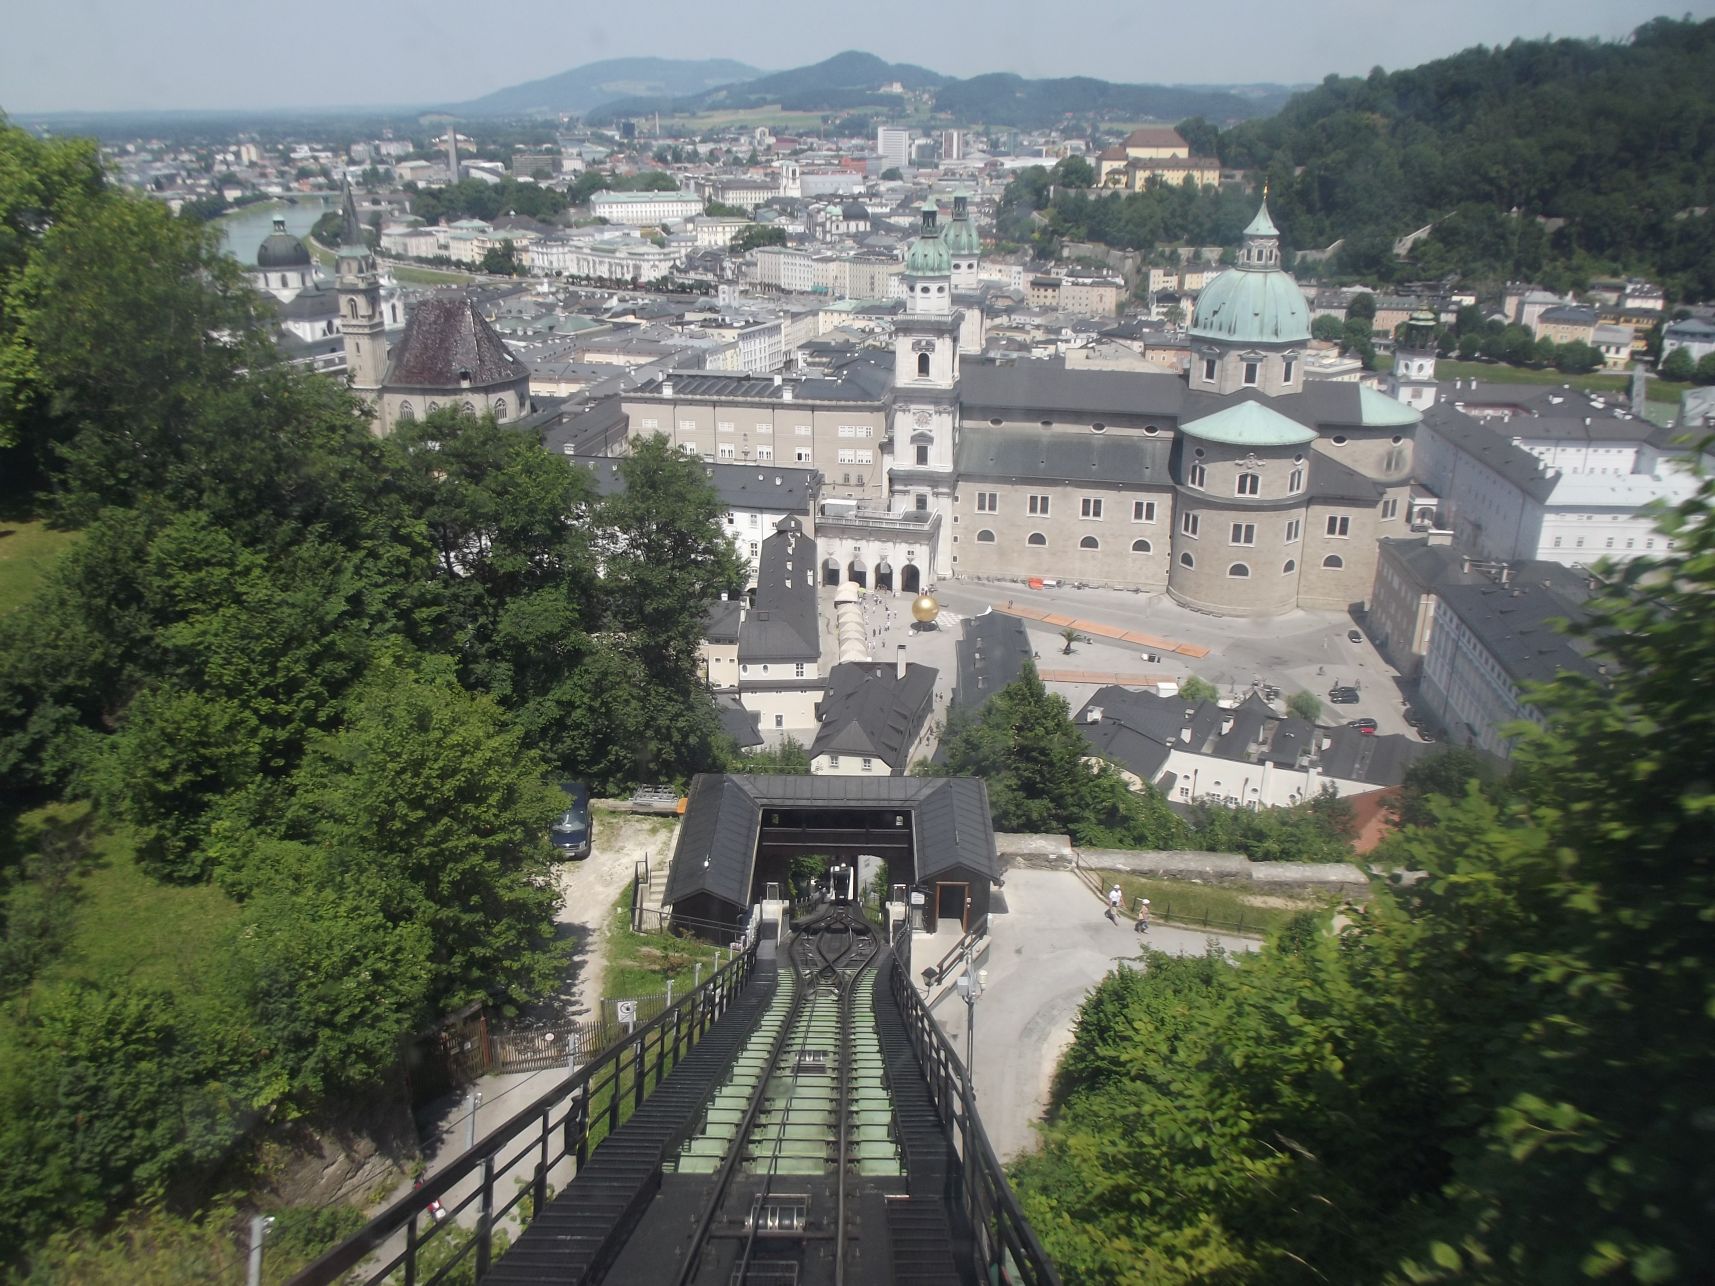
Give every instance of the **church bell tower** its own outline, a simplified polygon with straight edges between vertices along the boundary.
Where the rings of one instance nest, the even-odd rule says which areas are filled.
[[[939,515],[940,533],[934,543],[934,571],[937,576],[951,575],[950,531],[953,506],[955,439],[958,396],[960,315],[952,305],[952,259],[934,202],[922,206],[920,230],[908,249],[905,265],[906,312],[894,324],[895,373],[890,422],[893,462],[890,472],[890,488],[894,509]]]
[[[374,432],[386,432],[380,394],[387,367],[387,346],[380,294],[380,282],[375,260],[366,243],[348,182],[344,185],[341,238],[337,254],[337,289],[349,384],[370,406]]]

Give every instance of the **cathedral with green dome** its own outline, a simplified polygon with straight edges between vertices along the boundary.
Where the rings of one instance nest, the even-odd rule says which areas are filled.
[[[1074,368],[1057,359],[974,359],[961,339],[982,245],[958,199],[950,221],[930,202],[904,258],[906,312],[895,325],[895,382],[889,397],[889,510],[913,528],[898,537],[885,525],[828,539],[834,558],[874,564],[925,551],[936,577],[1066,581],[1167,593],[1189,606],[1220,615],[1276,616],[1301,608],[1341,610],[1368,599],[1381,538],[1408,536],[1417,408],[1358,383],[1305,379],[1311,314],[1303,291],[1281,265],[1280,236],[1264,201],[1245,230],[1237,262],[1202,290],[1187,329],[1190,365],[1182,374]]]

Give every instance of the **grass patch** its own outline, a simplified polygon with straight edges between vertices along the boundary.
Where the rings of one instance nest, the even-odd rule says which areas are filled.
[[[445,284],[466,284],[476,279],[470,274],[447,270],[402,266],[390,263],[386,268],[396,281],[408,284],[436,285]]]
[[[0,521],[0,616],[22,606],[37,589],[57,559],[78,537],[78,533],[51,529],[39,521]]]
[[[693,983],[696,964],[702,963],[701,977],[705,980],[730,958],[728,951],[683,935],[634,932],[630,926],[630,888],[623,891],[612,908],[608,927],[607,950],[601,993],[606,998],[640,998],[663,993],[668,979],[673,979],[675,996],[682,995]]]
[[[1491,383],[1554,386],[1570,385],[1574,389],[1600,393],[1621,393],[1630,391],[1632,377],[1627,373],[1595,372],[1575,376],[1548,368],[1517,367],[1501,363],[1440,358],[1436,363],[1436,379],[1472,378]],[[1646,400],[1679,406],[1685,393],[1695,386],[1646,376]],[[1391,369],[1391,359],[1378,358],[1377,370]]]
[[[240,916],[237,904],[213,885],[176,886],[157,883],[138,867],[128,838],[122,832],[100,832],[94,839],[90,869],[78,879],[79,902],[72,931],[63,956],[44,972],[43,981],[78,979],[100,982],[126,978],[141,986],[157,987],[190,996],[224,990],[225,936]],[[59,805],[55,808],[88,808],[84,805]]]
[[[1265,937],[1284,927],[1298,913],[1323,909],[1328,903],[1309,898],[1294,906],[1272,905],[1284,899],[1270,893],[1267,905],[1258,905],[1251,894],[1217,885],[1192,884],[1171,880],[1149,879],[1121,871],[1095,870],[1104,890],[1117,882],[1123,891],[1125,909],[1134,910],[1139,898],[1148,897],[1151,901],[1152,920],[1185,928],[1201,928]]]

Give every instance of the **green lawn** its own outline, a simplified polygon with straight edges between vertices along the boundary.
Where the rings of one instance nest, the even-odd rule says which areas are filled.
[[[1438,380],[1473,378],[1487,382],[1558,386],[1569,385],[1575,389],[1606,393],[1630,391],[1631,377],[1627,374],[1598,372],[1582,375],[1571,375],[1547,368],[1516,367],[1505,364],[1442,358],[1437,360],[1435,373]],[[1645,396],[1648,401],[1667,403],[1677,407],[1692,385],[1676,383],[1648,376]],[[1377,370],[1391,369],[1391,362],[1385,358],[1378,358]]]
[[[1245,892],[1223,886],[1194,884],[1171,880],[1149,879],[1123,872],[1094,871],[1104,889],[1119,883],[1128,912],[1136,907],[1138,898],[1149,897],[1153,921],[1185,928],[1201,928],[1263,937],[1280,929],[1298,912],[1320,909],[1327,904],[1307,897],[1295,906],[1276,906],[1271,903],[1283,900],[1270,894],[1269,905],[1259,905]]]
[[[78,533],[51,529],[39,521],[0,521],[0,616],[15,609],[30,597],[60,554],[76,540]]]
[[[695,976],[694,965],[700,961],[704,980],[729,959],[729,952],[689,938],[666,934],[633,932],[630,927],[630,891],[628,887],[615,902],[610,917],[606,960],[601,991],[604,998],[640,998],[663,993],[667,978],[673,978],[675,996],[681,995],[691,984]]]
[[[408,284],[433,285],[449,284],[466,284],[476,279],[471,274],[455,271],[394,265],[389,265],[387,269],[397,282]]]

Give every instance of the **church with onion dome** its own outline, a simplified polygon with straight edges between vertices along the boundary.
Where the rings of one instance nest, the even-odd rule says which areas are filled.
[[[1244,233],[1237,263],[1202,290],[1187,332],[1193,358],[1185,374],[1074,369],[1054,360],[962,361],[960,286],[975,281],[981,243],[928,204],[904,260],[906,313],[896,322],[890,402],[889,509],[921,526],[912,538],[937,577],[1034,578],[1166,592],[1189,606],[1220,615],[1271,616],[1302,608],[1340,610],[1369,597],[1380,538],[1408,535],[1413,442],[1419,411],[1406,403],[1360,384],[1305,380],[1311,317],[1304,293],[1281,265],[1280,236],[1264,201]],[[868,540],[857,522],[822,536],[837,559],[879,565],[898,541],[880,525]]]

